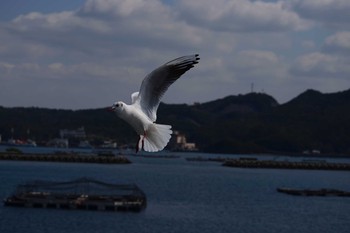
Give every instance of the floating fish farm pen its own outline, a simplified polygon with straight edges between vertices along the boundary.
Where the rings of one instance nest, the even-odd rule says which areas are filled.
[[[14,194],[4,200],[4,205],[7,206],[61,209],[91,210],[110,211],[131,211],[138,212],[144,209],[147,203],[145,194],[136,184],[111,184],[99,181],[89,178],[80,178],[75,180],[67,182],[35,181],[20,185],[18,185]]]

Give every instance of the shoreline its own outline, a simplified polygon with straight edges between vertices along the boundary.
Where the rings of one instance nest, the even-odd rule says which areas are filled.
[[[86,163],[93,163],[114,164],[129,164],[132,162],[124,156],[104,156],[92,155],[60,154],[28,154],[0,153],[0,160],[21,161],[30,161],[53,162],[63,162]]]

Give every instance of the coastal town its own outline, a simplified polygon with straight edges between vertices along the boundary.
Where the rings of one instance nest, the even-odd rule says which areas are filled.
[[[82,127],[75,129],[60,129],[58,133],[59,137],[49,139],[45,142],[41,142],[40,144],[30,138],[30,134],[28,129],[27,134],[17,139],[14,136],[14,129],[11,129],[12,137],[8,139],[3,139],[0,133],[0,152],[4,152],[14,150],[25,153],[50,153],[50,151],[53,153],[70,151],[74,153],[85,153],[89,154],[100,153],[108,154],[125,153],[133,153],[134,149],[133,143],[125,144],[120,144],[112,139],[106,140],[97,144],[91,143],[88,139],[88,135],[84,127]],[[188,142],[185,134],[181,133],[178,131],[174,131],[171,139],[167,148],[170,151],[196,151],[198,150],[194,142]]]

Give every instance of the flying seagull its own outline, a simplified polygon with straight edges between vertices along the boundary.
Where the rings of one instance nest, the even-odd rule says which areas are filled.
[[[172,132],[170,125],[156,124],[155,122],[157,118],[157,111],[161,98],[172,83],[173,83],[183,75],[187,71],[197,64],[200,56],[196,53],[195,55],[183,56],[168,62],[156,69],[146,76],[142,82],[139,92],[134,92],[131,96],[132,104],[128,105],[121,101],[115,102],[110,109],[110,110],[115,112],[117,116],[124,120],[131,125],[140,137],[136,145],[136,153],[142,149],[145,151],[152,152],[163,150],[170,140]]]

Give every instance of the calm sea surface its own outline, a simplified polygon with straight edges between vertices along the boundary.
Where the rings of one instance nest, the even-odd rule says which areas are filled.
[[[140,233],[144,232],[161,233],[177,232],[186,233],[196,232],[204,233],[208,232],[287,233],[323,233],[327,232],[350,233],[350,198],[340,197],[300,197],[287,195],[276,192],[276,187],[309,188],[332,188],[350,191],[350,172],[342,171],[284,170],[276,169],[244,169],[223,167],[220,163],[210,162],[189,162],[184,159],[186,155],[182,154],[180,158],[170,159],[139,158],[131,157],[133,163],[129,165],[115,165],[6,161],[0,161],[0,198],[3,199],[12,193],[17,184],[31,180],[42,179],[57,181],[65,181],[85,176],[113,183],[135,183],[147,194],[148,206],[143,212],[137,213],[104,212],[21,208],[15,208],[0,206],[0,233],[44,233],[77,232],[90,233],[95,232]]]

